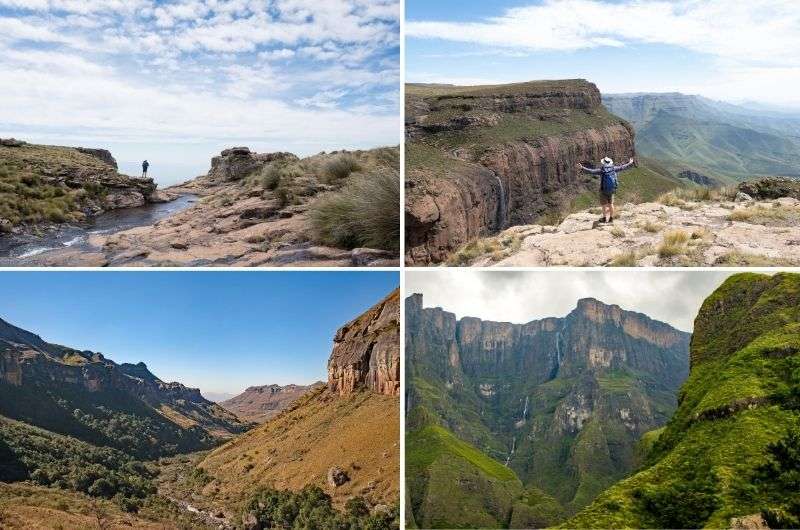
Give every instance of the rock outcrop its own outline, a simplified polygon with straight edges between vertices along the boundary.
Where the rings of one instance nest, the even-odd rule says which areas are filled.
[[[738,185],[738,191],[746,194],[756,200],[773,200],[783,198],[790,198],[800,200],[800,179],[796,178],[782,177],[766,177],[763,178],[744,182]]]
[[[724,198],[709,200],[676,199],[654,202],[618,205],[614,224],[599,224],[599,208],[568,215],[559,225],[520,225],[472,243],[455,253],[451,259],[454,264],[480,266],[713,266],[800,265],[800,200],[785,196],[794,193],[789,189],[780,189],[781,198],[758,201],[737,201]],[[770,196],[775,188],[755,185],[745,187],[758,195]]]
[[[132,177],[118,173],[116,161],[109,151],[102,149],[78,148],[30,144],[12,139],[0,142],[0,164],[5,168],[8,199],[0,225],[41,227],[43,225],[82,221],[110,210],[141,206],[157,200],[155,183],[152,178]]]
[[[406,261],[414,266],[444,261],[453,250],[470,240],[508,227],[532,222],[543,215],[559,211],[576,194],[596,187],[596,180],[577,171],[577,164],[592,165],[605,155],[621,160],[633,155],[633,131],[627,123],[611,115],[602,107],[600,94],[595,85],[581,80],[475,87],[408,85],[406,92],[407,123],[406,230]]]
[[[221,181],[233,181],[240,180],[260,170],[273,161],[282,161],[289,162],[299,160],[294,154],[282,152],[270,153],[254,153],[247,147],[233,147],[222,151],[219,156],[212,158],[210,170],[208,174],[211,178]]]
[[[399,290],[395,290],[390,295],[354,320],[339,329],[334,339],[334,347],[328,363],[328,389],[340,395],[347,395],[363,389],[390,396],[399,395],[400,375],[399,320],[400,322]]]
[[[424,308],[420,294],[406,298],[406,360],[408,429],[423,428],[433,421],[513,470],[526,487],[536,487],[551,495],[570,512],[586,504],[608,484],[633,470],[635,463],[635,447],[643,433],[664,425],[677,403],[677,389],[687,376],[690,335],[643,315],[592,299],[579,299],[575,309],[564,318],[547,318],[522,324],[486,321],[471,317],[460,318],[440,308]],[[440,484],[436,486],[458,488],[457,484]]]
[[[249,387],[241,394],[219,404],[235,414],[240,418],[260,423],[268,420],[287,408],[308,392],[325,384],[319,381],[310,385],[301,385],[291,384],[282,386],[275,384]]]
[[[115,169],[118,169],[118,165],[116,160],[109,151],[105,149],[91,148],[78,147],[76,148],[79,152],[93,156],[98,159],[104,162]]]

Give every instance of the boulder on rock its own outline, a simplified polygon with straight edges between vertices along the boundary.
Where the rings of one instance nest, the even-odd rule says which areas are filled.
[[[327,481],[329,485],[333,487],[337,487],[349,481],[350,479],[346,472],[338,466],[334,466],[329,469],[327,477]]]
[[[212,158],[211,165],[208,175],[215,180],[226,181],[233,181],[242,179],[263,168],[271,162],[280,160],[287,161],[295,161],[299,160],[294,154],[285,152],[267,153],[260,154],[252,152],[248,147],[233,147],[222,151],[219,156]]]

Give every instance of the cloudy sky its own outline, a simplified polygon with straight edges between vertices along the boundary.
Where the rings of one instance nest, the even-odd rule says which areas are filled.
[[[494,2],[449,0],[407,0],[407,81],[473,84],[543,79],[586,78],[597,83],[602,92],[678,91],[731,101],[753,100],[783,106],[800,107],[800,11],[797,0],[499,0]]]
[[[226,146],[247,145],[260,151],[287,150],[306,155],[325,150],[395,144],[399,143],[399,0],[59,0],[0,0],[0,137],[14,136],[41,143],[109,147],[127,173],[139,172],[142,158],[150,159],[152,173],[164,184],[193,177],[208,170],[210,157]]]
[[[694,319],[704,299],[732,273],[721,271],[566,271],[528,272],[502,271],[437,270],[433,271],[408,271],[406,275],[405,294],[422,293],[424,307],[442,307],[460,317],[473,316],[488,320],[522,323],[546,317],[563,317],[574,309],[579,298],[592,297],[609,304],[616,304],[627,310],[637,311],[687,332],[692,332]]]

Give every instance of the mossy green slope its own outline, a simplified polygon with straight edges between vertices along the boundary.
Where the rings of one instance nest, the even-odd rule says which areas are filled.
[[[522,496],[523,486],[513,471],[487,456],[469,444],[458,439],[442,427],[430,424],[407,434],[406,439],[406,475],[409,482],[409,493],[412,512],[423,515],[415,521],[421,528],[500,528],[507,527],[511,517],[514,500]],[[463,486],[455,488],[454,483]]]
[[[796,489],[788,486],[797,482],[778,477],[782,464],[798,465],[791,455],[798,450],[796,437],[788,436],[800,419],[800,275],[783,273],[772,276],[748,273],[733,275],[705,301],[696,319],[691,351],[692,361],[690,376],[680,392],[678,409],[657,440],[647,440],[652,446],[641,471],[604,492],[589,506],[564,524],[565,528],[729,527],[732,518],[761,514],[774,525],[789,526],[800,514]]]

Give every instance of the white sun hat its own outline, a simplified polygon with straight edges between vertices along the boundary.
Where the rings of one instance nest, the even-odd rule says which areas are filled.
[[[601,162],[605,165],[613,165],[613,160],[609,157],[604,157]]]

